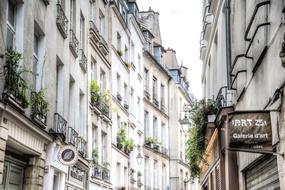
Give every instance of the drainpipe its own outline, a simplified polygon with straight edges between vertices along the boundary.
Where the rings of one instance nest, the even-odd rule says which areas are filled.
[[[231,0],[226,0],[225,3],[224,9],[225,13],[226,28],[226,51],[227,75],[227,83],[228,89],[230,89],[232,80],[231,77],[231,61],[232,63],[231,54],[231,27],[230,16],[231,12],[230,7]]]

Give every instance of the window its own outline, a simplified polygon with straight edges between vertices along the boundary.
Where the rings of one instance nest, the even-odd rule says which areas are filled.
[[[137,114],[137,119],[138,119],[140,123],[141,121],[141,101],[140,97],[138,97],[137,106],[137,111],[138,109],[137,113],[138,115]]]
[[[167,175],[166,177],[167,172],[166,169],[166,165],[164,164],[162,164],[162,190],[165,190],[166,189]]]
[[[100,72],[100,84],[101,92],[105,92],[106,88],[106,76],[105,71],[101,69]]]
[[[126,167],[124,167],[124,186],[127,187],[128,185],[128,168]]]
[[[58,60],[57,59],[56,76],[56,112],[62,115],[63,115],[64,101],[64,89],[63,68],[63,64]]]
[[[69,118],[68,122],[69,120],[69,125],[74,128],[75,128],[75,100],[76,102],[75,97],[75,83],[74,79],[70,76],[69,87]]]
[[[84,52],[85,42],[85,19],[81,11],[80,18],[80,47]]]
[[[154,56],[158,63],[162,62],[161,61],[161,47],[157,46],[158,47],[154,47]]]
[[[125,50],[124,55],[124,61],[126,62],[130,61],[127,59],[129,59],[128,55],[129,57],[128,53],[129,55],[127,46],[125,46],[125,49],[124,52]]]
[[[98,130],[97,126],[93,125],[92,130],[92,149],[94,149],[98,150],[97,140],[98,136]]]
[[[144,90],[148,92],[149,90],[149,85],[148,87],[149,83],[149,73],[148,69],[144,68]]]
[[[153,76],[153,99],[157,99],[157,78]]]
[[[117,50],[121,50],[121,34],[120,36],[119,32],[117,32]]]
[[[124,103],[128,104],[128,87],[126,83],[124,83]]]
[[[153,136],[155,141],[158,141],[158,130],[157,117],[153,117]]]
[[[99,21],[99,32],[104,38],[105,36],[105,17],[101,11],[100,10]]]
[[[106,162],[107,158],[107,134],[104,132],[102,132],[101,135],[101,142],[102,140],[101,144],[102,142],[101,147],[102,145],[101,151],[102,151],[101,153],[102,163]]]
[[[121,119],[120,115],[117,115],[117,124],[118,130],[121,126],[121,125],[120,122],[121,124]]]
[[[166,138],[167,140],[166,132],[166,128],[165,123],[162,123],[161,126],[161,139],[162,147],[163,145],[166,149],[166,143],[167,145]]]
[[[96,80],[97,76],[97,70],[96,66],[97,68],[97,63],[95,59],[92,57],[91,58],[91,72],[90,70],[91,74],[91,80]]]
[[[7,13],[8,11],[7,28],[6,44],[6,48],[9,49],[14,49],[15,47],[15,43],[16,23],[16,4],[15,4],[10,0],[8,0],[8,4]]]
[[[144,133],[147,138],[150,134],[149,133],[149,113],[146,111],[144,111]]]
[[[141,56],[142,55],[138,54],[138,73],[141,74],[141,68],[142,64],[141,61]]]
[[[72,29],[75,33],[76,29],[76,4],[75,0],[70,0],[70,29]]]
[[[158,180],[159,180],[158,175],[159,177],[158,172],[158,163],[155,159],[154,164],[153,176],[154,182],[154,188],[159,189],[159,186],[158,183],[159,185]]]
[[[134,110],[135,110],[134,99],[134,90],[131,86],[131,88],[130,97],[131,95],[130,100],[131,101],[130,104],[131,112],[134,113],[135,113]]]
[[[164,106],[165,106],[165,87],[162,83],[161,85],[161,90],[160,91],[161,99],[160,97],[161,105]]]
[[[79,111],[80,116],[79,121],[79,125],[80,129],[79,132],[81,136],[85,136],[85,128],[86,130],[85,121],[85,101],[84,94],[80,89],[79,102],[79,107],[80,113]]]
[[[94,3],[91,3],[91,20],[95,25],[96,21],[96,2],[92,2]]]
[[[117,161],[116,168],[116,186],[119,187],[121,186],[121,164],[118,162]]]
[[[130,57],[131,60],[129,61],[135,65],[135,46],[133,42],[131,42],[131,59]]]
[[[120,94],[121,84],[121,78],[119,74],[117,72],[117,94]]]
[[[151,185],[149,181],[151,178],[150,174],[149,173],[149,158],[147,157],[145,157],[145,161],[144,174],[144,182],[145,186],[150,187]]]
[[[41,86],[40,81],[41,78],[40,73],[39,56],[39,36],[35,34],[34,35],[34,43],[33,60],[33,87],[35,91],[39,91]]]

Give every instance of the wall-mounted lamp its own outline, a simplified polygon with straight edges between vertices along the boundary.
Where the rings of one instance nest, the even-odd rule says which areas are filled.
[[[141,165],[143,160],[143,158],[140,152],[141,148],[141,147],[139,144],[137,147],[138,150],[138,154],[136,158],[137,160],[138,165]]]

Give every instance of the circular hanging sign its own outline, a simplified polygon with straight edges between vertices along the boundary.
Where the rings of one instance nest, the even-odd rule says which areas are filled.
[[[62,164],[70,166],[70,165],[74,165],[77,162],[78,158],[78,152],[76,148],[70,145],[65,145],[67,146],[64,146],[59,150],[58,157],[59,160]]]

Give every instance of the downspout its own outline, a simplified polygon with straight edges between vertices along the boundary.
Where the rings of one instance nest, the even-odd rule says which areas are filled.
[[[226,0],[225,3],[224,12],[225,10],[225,14],[226,28],[225,26],[226,32],[226,57],[227,75],[227,83],[228,89],[230,89],[232,80],[231,75],[231,61],[232,63],[231,54],[231,27],[230,16],[231,12],[230,8],[231,0]]]

